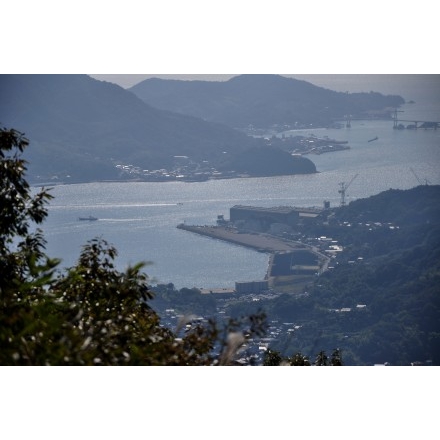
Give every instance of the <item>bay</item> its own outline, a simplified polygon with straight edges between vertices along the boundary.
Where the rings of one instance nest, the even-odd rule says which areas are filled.
[[[49,206],[49,216],[42,226],[47,242],[47,254],[62,259],[62,268],[74,265],[82,247],[91,238],[102,237],[118,249],[116,264],[119,270],[142,261],[152,262],[144,268],[152,283],[172,283],[179,289],[184,287],[213,288],[233,288],[236,281],[260,280],[265,276],[269,258],[266,254],[197,235],[175,228],[180,223],[214,225],[219,214],[229,218],[229,209],[235,204],[265,206],[322,206],[326,199],[333,206],[340,206],[340,183],[352,181],[346,192],[346,202],[371,196],[389,189],[408,189],[423,183],[440,184],[440,130],[394,130],[392,121],[357,121],[351,121],[351,128],[302,130],[285,132],[284,136],[309,135],[347,141],[351,148],[343,151],[308,156],[316,165],[318,174],[257,178],[214,180],[190,183],[178,182],[133,182],[121,183],[99,182],[83,184],[53,186],[51,192],[54,197]],[[364,86],[385,93],[396,93],[416,102],[402,106],[399,118],[407,120],[440,121],[440,76],[383,76],[364,77]],[[315,78],[326,83],[321,85],[340,90],[360,91],[359,76],[337,76]],[[97,217],[98,221],[90,222],[77,220],[90,215]],[[379,139],[369,143],[375,136]]]
[[[423,183],[440,184],[440,130],[393,130],[391,121],[353,121],[350,129],[319,129],[289,132],[284,135],[310,134],[348,141],[351,149],[338,152],[308,156],[318,168],[318,174],[254,178],[229,179],[190,183],[178,182],[137,182],[117,183],[103,182],[55,186],[51,192],[55,197],[50,203],[48,220],[42,225],[48,243],[47,251],[50,256],[62,258],[62,267],[72,266],[78,257],[81,247],[89,240],[96,237],[104,238],[118,249],[117,267],[122,270],[129,264],[147,261],[153,263],[145,268],[152,284],[173,282],[176,287],[221,288],[234,287],[236,281],[258,280],[264,278],[268,263],[268,255],[177,229],[179,223],[213,225],[220,213],[229,219],[229,209],[236,204],[263,206],[321,206],[326,199],[334,206],[340,205],[339,183],[353,180],[346,193],[346,202],[370,196],[389,189],[408,189]],[[79,217],[90,216],[99,217],[97,222],[78,221]],[[367,142],[377,135],[378,141]]]

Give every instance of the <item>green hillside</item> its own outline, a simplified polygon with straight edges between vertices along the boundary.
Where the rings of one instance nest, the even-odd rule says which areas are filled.
[[[306,294],[299,295],[285,294],[274,300],[262,301],[258,303],[272,320],[295,323],[299,328],[292,334],[282,336],[274,343],[273,348],[290,355],[298,351],[311,356],[320,347],[330,352],[337,347],[342,350],[345,365],[368,365],[388,363],[392,365],[409,365],[413,363],[440,365],[440,186],[420,186],[409,190],[390,190],[368,198],[354,201],[344,208],[336,208],[330,224],[319,224],[302,231],[310,236],[324,235],[337,240],[345,249],[333,264],[334,268],[317,277],[315,283],[306,289]],[[249,303],[231,307],[231,312],[235,313],[252,310]]]

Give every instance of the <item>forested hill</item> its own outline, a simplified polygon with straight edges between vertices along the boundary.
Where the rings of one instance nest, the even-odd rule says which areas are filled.
[[[407,190],[390,190],[368,198],[354,201],[344,208],[335,208],[335,215],[328,225],[319,225],[306,231],[311,235],[324,235],[336,240],[344,249],[331,263],[332,269],[317,277],[315,284],[307,289],[307,294],[301,295],[284,294],[272,301],[259,301],[259,306],[266,311],[270,319],[294,323],[300,327],[295,333],[279,340],[273,346],[289,355],[298,351],[310,355],[320,346],[329,352],[338,346],[342,351],[345,365],[371,365],[376,364],[407,365],[420,363],[426,365],[440,365],[440,186],[423,185]],[[249,305],[235,306],[235,312],[250,312]]]
[[[86,75],[0,75],[0,124],[7,128],[13,128],[22,132],[32,141],[26,154],[30,164],[30,176],[37,174],[56,174],[69,175],[74,180],[92,180],[115,177],[114,160],[148,169],[167,168],[175,155],[185,155],[196,161],[209,160],[214,161],[225,152],[242,151],[254,144],[254,140],[226,126],[192,117],[153,108],[128,91],[114,84],[96,80]]]
[[[416,363],[440,365],[440,186],[423,185],[409,190],[390,190],[369,198],[353,202],[342,212],[340,219],[351,219],[350,227],[345,227],[346,235],[341,235],[344,245],[348,247],[348,258],[356,263],[342,263],[332,272],[321,278],[314,292],[314,299],[322,308],[337,309],[348,306],[355,313],[342,316],[331,323],[326,319],[327,325],[344,333],[344,337],[341,342],[352,362],[370,364],[387,362],[396,365],[406,365]],[[366,305],[365,309],[356,310],[359,304]]]
[[[155,78],[145,80],[129,89],[132,92],[148,103],[155,107],[195,116],[211,121],[221,122],[235,128],[244,128],[250,125],[260,128],[267,128],[275,124],[293,126],[300,124],[305,125],[325,125],[330,123],[336,118],[342,118],[349,114],[355,117],[364,116],[370,112],[398,107],[405,102],[401,96],[385,96],[379,93],[342,93],[319,87],[307,82],[277,75],[255,74],[237,76],[223,82],[166,80]]]
[[[440,224],[440,186],[436,185],[423,185],[407,190],[391,189],[370,197],[353,201],[349,205],[338,210],[338,218],[351,221],[359,221],[366,220],[380,222],[394,222],[400,225]]]
[[[308,158],[301,156],[294,156],[289,153],[278,148],[266,146],[258,146],[249,149],[244,152],[231,156],[219,163],[218,168],[220,171],[233,169],[244,175],[253,176],[270,176],[281,175],[304,174],[311,174],[317,172],[315,164]]]

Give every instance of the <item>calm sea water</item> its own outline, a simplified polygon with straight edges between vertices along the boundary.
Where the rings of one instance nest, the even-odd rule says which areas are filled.
[[[368,197],[390,188],[407,189],[420,185],[411,167],[422,183],[440,184],[440,130],[392,130],[392,122],[378,121],[353,121],[350,129],[324,129],[289,132],[285,134],[312,134],[348,141],[352,149],[339,152],[308,156],[316,165],[319,173],[313,175],[221,180],[193,183],[172,182],[162,183],[97,183],[55,186],[51,192],[55,197],[49,208],[49,216],[43,227],[48,242],[47,251],[50,256],[62,258],[62,267],[72,266],[77,260],[81,247],[88,240],[100,236],[117,247],[119,254],[116,265],[121,269],[141,261],[153,262],[144,269],[153,284],[173,282],[177,288],[188,287],[212,288],[219,287],[234,287],[235,281],[255,280],[264,278],[268,263],[268,255],[177,229],[178,223],[197,224],[214,224],[219,213],[229,218],[229,208],[236,204],[267,206],[289,205],[296,206],[322,206],[324,200],[330,200],[332,207],[340,204],[339,182],[348,182],[357,174],[347,191],[346,201]],[[407,114],[423,110],[425,116],[437,116],[438,107],[424,106],[417,104],[403,106]],[[78,222],[78,216],[95,216],[100,219],[95,222]],[[379,140],[368,143],[376,135]]]

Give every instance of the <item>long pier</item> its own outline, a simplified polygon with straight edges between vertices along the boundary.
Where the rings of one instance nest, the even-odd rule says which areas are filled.
[[[214,226],[192,226],[181,224],[177,226],[177,228],[224,241],[256,250],[260,252],[269,253],[292,251],[293,250],[307,247],[305,245],[285,240],[264,234],[238,233],[238,232],[224,227]]]

